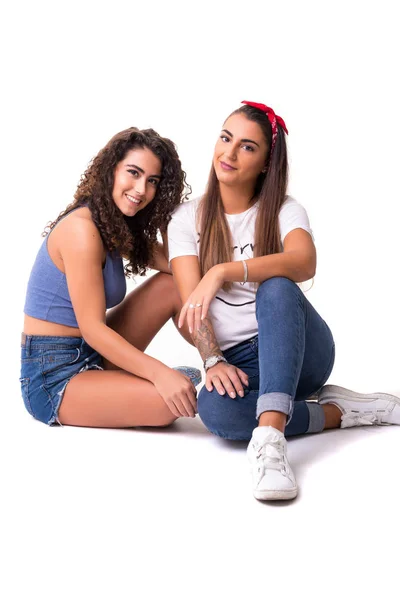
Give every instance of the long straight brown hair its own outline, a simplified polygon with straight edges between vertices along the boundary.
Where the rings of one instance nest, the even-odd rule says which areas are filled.
[[[277,123],[278,133],[273,152],[271,157],[272,130],[271,125],[266,114],[259,109],[247,105],[234,111],[230,116],[237,114],[242,114],[248,119],[257,123],[260,127],[264,135],[269,149],[267,157],[267,171],[259,175],[255,183],[254,196],[258,198],[259,207],[255,227],[255,240],[254,253],[255,257],[281,252],[281,247],[278,215],[286,197],[288,176],[288,162],[285,135],[281,126]],[[206,190],[199,207],[198,222],[200,229],[200,249],[199,260],[202,277],[214,265],[232,261],[233,253],[233,244],[230,230],[224,212],[218,180],[212,165]],[[223,288],[227,290],[231,287],[232,283],[225,283]]]

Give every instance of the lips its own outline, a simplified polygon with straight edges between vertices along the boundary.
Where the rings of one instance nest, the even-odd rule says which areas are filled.
[[[134,197],[127,194],[125,194],[127,198],[131,203],[135,205],[138,205],[143,201],[139,199]]]
[[[221,168],[228,171],[237,170],[236,168],[222,161],[220,161]]]

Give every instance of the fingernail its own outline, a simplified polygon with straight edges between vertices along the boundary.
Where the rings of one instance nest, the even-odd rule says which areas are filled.
[[[192,333],[192,329],[190,327],[189,329],[190,335]]]
[[[244,396],[244,392],[242,391],[240,391],[239,394],[242,398]]]
[[[233,392],[231,392],[230,395],[233,399],[234,398],[236,397],[236,394]]]

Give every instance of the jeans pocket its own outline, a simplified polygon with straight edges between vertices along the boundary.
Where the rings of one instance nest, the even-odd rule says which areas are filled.
[[[34,416],[30,402],[29,395],[29,386],[30,380],[29,376],[24,378],[20,378],[21,389],[22,397],[25,407],[29,413],[32,417]]]
[[[245,396],[251,392],[257,391],[258,393],[259,387],[259,375],[258,373],[253,375],[248,375],[248,381],[249,385],[247,386],[243,384],[244,394]]]
[[[258,335],[252,338],[251,337],[250,343],[252,351],[258,356]]]

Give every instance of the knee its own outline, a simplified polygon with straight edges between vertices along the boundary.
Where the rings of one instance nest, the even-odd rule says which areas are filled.
[[[210,393],[205,386],[203,386],[198,396],[197,406],[198,408],[198,413],[202,421],[209,431],[215,433],[221,423],[221,417],[222,417],[220,405],[220,399],[221,397],[214,388]]]
[[[179,293],[173,277],[171,274],[165,273],[158,273],[155,277],[159,278],[159,289],[161,297],[167,297],[174,300],[174,304],[181,306],[181,301]]]
[[[210,392],[204,386],[199,393],[197,407],[198,405],[198,413],[203,423],[210,432],[220,437],[227,439],[233,439],[231,433],[229,423],[229,404],[227,404],[230,399],[227,395],[221,396],[215,389]]]
[[[283,277],[273,277],[261,283],[257,291],[256,298],[256,305],[265,302],[276,304],[280,303],[284,297],[296,296],[298,294],[299,290],[298,286],[290,279]]]
[[[159,272],[153,276],[158,289],[159,289],[160,293],[171,293],[172,291],[176,291],[176,287],[173,278],[171,274]]]
[[[178,312],[182,305],[178,290],[176,286],[173,278],[171,274],[159,272],[151,277],[148,281],[152,283],[153,287],[153,292],[156,297],[163,299],[174,307],[174,312]]]

